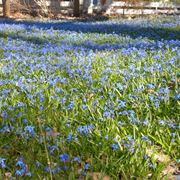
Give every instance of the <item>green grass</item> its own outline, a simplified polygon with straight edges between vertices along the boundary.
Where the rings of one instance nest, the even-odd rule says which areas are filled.
[[[0,158],[0,177],[6,179],[9,172],[14,179],[79,179],[92,179],[92,174],[96,173],[100,176],[107,176],[111,179],[162,179],[163,173],[171,163],[175,164],[173,168],[174,174],[178,166],[180,148],[179,127],[179,101],[178,97],[179,83],[179,56],[178,45],[173,45],[171,41],[158,41],[151,39],[147,36],[134,38],[127,36],[111,34],[83,33],[52,30],[51,32],[37,28],[33,30],[34,34],[29,34],[23,30],[17,35],[15,30],[10,28],[8,37],[1,36],[0,55]],[[120,43],[125,47],[114,49],[98,49],[100,45],[110,45]],[[153,28],[147,32],[158,34]],[[162,43],[162,46],[155,47],[156,42]],[[165,173],[165,179],[173,173]],[[3,169],[2,157],[6,165]],[[135,45],[142,42],[141,48]],[[153,46],[145,48],[143,47],[150,44]],[[134,31],[136,35],[140,32]],[[162,36],[170,36],[166,34]]]

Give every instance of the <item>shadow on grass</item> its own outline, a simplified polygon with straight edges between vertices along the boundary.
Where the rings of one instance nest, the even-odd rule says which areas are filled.
[[[103,21],[96,21],[96,18],[95,20],[90,18],[91,19],[79,20],[72,20],[64,21],[66,20],[56,21],[58,20],[52,21],[17,21],[12,19],[6,20],[8,19],[1,20],[0,18],[0,25],[5,24],[3,23],[10,24],[25,25],[28,31],[32,26],[36,28],[45,29],[49,29],[51,28],[57,30],[73,31],[77,32],[88,33],[105,33],[110,34],[114,33],[119,34],[126,36],[130,36],[131,38],[146,37],[149,39],[158,40],[162,39],[175,40],[180,40],[180,28],[174,28],[170,26],[166,27],[143,27],[139,24],[137,25],[130,23],[132,24],[124,24],[114,23],[116,22],[110,23],[107,18]]]
[[[109,21],[103,21],[81,20],[71,20],[65,21],[67,20],[55,21],[44,21],[46,22],[38,21],[18,21],[10,19],[0,19],[0,27],[4,24],[15,25],[23,25],[27,31],[31,31],[32,26],[33,27],[41,29],[51,29],[69,31],[85,33],[92,33],[111,34],[115,33],[124,36],[128,36],[134,39],[141,37],[142,38],[147,38],[151,40],[159,41],[164,40],[180,40],[180,28],[166,27],[144,27],[133,24],[121,24]],[[80,44],[72,43],[73,46],[81,48],[82,47],[99,50],[111,50],[116,49],[127,48],[127,47],[119,44],[100,44],[91,44],[84,42]],[[41,37],[28,37],[11,33],[7,34],[0,31],[0,37],[10,37],[14,39],[21,39],[24,41],[28,41],[32,43],[39,44],[49,43],[48,40]],[[130,44],[128,47],[134,47],[144,49],[153,49],[158,47],[156,43],[150,44],[144,42],[140,42],[135,44]],[[62,43],[67,44],[66,41]],[[180,46],[179,43],[175,45]]]

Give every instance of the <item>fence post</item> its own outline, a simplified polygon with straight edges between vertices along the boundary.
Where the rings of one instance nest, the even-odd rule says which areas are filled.
[[[90,0],[90,4],[88,8],[88,14],[93,14],[93,9],[94,5],[93,4],[93,0]]]

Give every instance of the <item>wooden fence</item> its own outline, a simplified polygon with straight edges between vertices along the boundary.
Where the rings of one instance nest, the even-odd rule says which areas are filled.
[[[140,15],[146,14],[144,15],[153,14],[180,14],[180,4],[175,3],[171,3],[153,2],[142,2],[131,4],[126,2],[120,1],[115,1],[106,9],[106,13],[109,14],[114,15],[118,14],[125,15],[131,14]]]

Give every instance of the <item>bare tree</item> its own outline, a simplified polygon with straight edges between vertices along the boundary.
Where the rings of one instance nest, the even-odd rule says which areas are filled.
[[[5,17],[9,17],[10,15],[10,0],[3,0],[3,16]]]
[[[74,0],[73,4],[74,2],[73,13],[73,14],[75,17],[79,17],[80,15],[80,7],[79,9],[80,4],[79,0]]]
[[[43,14],[48,16],[48,10],[49,12],[48,7],[48,5],[46,0],[34,0],[35,3],[40,7],[41,11]]]

